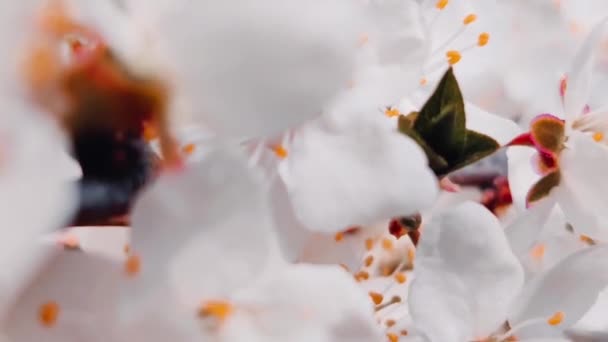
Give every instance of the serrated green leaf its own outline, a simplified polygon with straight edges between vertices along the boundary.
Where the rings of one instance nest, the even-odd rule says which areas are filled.
[[[439,170],[446,169],[449,165],[447,161],[435,152],[413,128],[408,118],[404,116],[399,116],[399,131],[413,139],[423,150],[425,153],[429,162],[429,167],[433,170]]]
[[[413,139],[423,148],[429,160],[429,165],[438,176],[442,176],[479,160],[495,152],[501,146],[489,136],[466,129],[466,118],[464,101],[451,67],[445,74],[434,92],[424,105],[420,112],[414,112],[399,118],[399,130]]]
[[[449,162],[457,161],[463,153],[466,136],[466,122],[464,105],[464,101],[452,69],[450,68],[442,78],[435,91],[427,101],[421,110],[414,124],[414,129],[433,149],[437,153]]]
[[[466,136],[465,150],[461,159],[454,164],[450,165],[448,169],[442,170],[441,174],[444,175],[471,164],[488,156],[494,153],[500,146],[497,141],[486,135],[473,131],[468,130]]]

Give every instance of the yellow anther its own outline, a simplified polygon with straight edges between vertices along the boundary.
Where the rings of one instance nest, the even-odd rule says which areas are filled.
[[[594,240],[590,237],[586,235],[580,235],[579,239],[583,242],[590,245],[594,245],[595,244],[595,240]]]
[[[416,252],[414,248],[410,248],[409,250],[408,248],[408,258],[411,263],[415,262]]]
[[[396,283],[402,284],[406,282],[407,281],[407,277],[405,273],[399,273],[395,274],[395,280],[398,282]]]
[[[124,267],[124,269],[127,275],[131,276],[135,276],[140,273],[141,267],[141,260],[139,256],[137,255],[130,255],[125,262]]]
[[[392,251],[394,247],[394,245],[393,241],[389,238],[384,238],[382,241],[382,248],[387,251]]]
[[[597,142],[599,142],[603,140],[604,138],[604,134],[601,132],[597,132],[593,134],[593,139]]]
[[[446,52],[446,56],[449,64],[452,65],[454,65],[460,61],[462,57],[460,53],[461,52],[459,52],[455,50],[451,50]]]
[[[280,145],[275,145],[277,146],[273,146],[272,149],[277,157],[281,159],[283,159],[287,158],[288,154],[288,152],[284,147]]]
[[[486,45],[489,41],[490,36],[489,33],[485,32],[483,33],[481,33],[478,37],[478,46],[482,47]]]
[[[389,328],[393,327],[396,323],[396,321],[392,319],[388,319],[385,323],[386,327]]]
[[[198,317],[203,318],[212,317],[217,319],[221,322],[225,321],[233,312],[234,308],[232,304],[226,301],[207,301],[202,304],[198,312]]]
[[[374,260],[374,257],[371,255],[370,255],[365,258],[364,263],[366,267],[370,267],[372,264]]]
[[[389,342],[398,342],[399,340],[399,336],[393,333],[388,333],[387,336]]]
[[[360,282],[364,280],[368,280],[369,278],[369,273],[368,273],[365,271],[361,271],[354,275],[356,281]]]
[[[382,294],[375,292],[369,292],[369,295],[375,305],[380,305],[383,301],[384,298]]]
[[[374,245],[374,240],[370,238],[369,238],[365,240],[365,248],[367,251],[371,251],[373,249]]]
[[[380,272],[382,276],[386,277],[390,276],[393,272],[394,268],[386,265],[385,265],[381,267]]]
[[[191,155],[195,152],[196,148],[196,145],[191,143],[189,144],[187,144],[182,147],[182,152],[187,155]]]
[[[559,89],[561,98],[562,97],[564,97],[567,90],[568,85],[568,81],[567,76],[566,77],[565,75],[560,78],[560,82]]]
[[[450,0],[438,0],[435,7],[440,10],[442,10],[448,5],[449,1]]]
[[[421,86],[423,86],[427,84],[428,82],[428,80],[424,77],[422,78],[421,78],[419,82]]]
[[[469,14],[463,19],[463,23],[464,25],[468,25],[472,23],[477,20],[477,15],[475,14]]]
[[[536,244],[532,249],[530,253],[533,259],[540,261],[544,256],[545,254],[545,246],[542,244]]]
[[[335,234],[334,239],[336,242],[340,242],[344,240],[344,234],[343,232],[339,232]]]
[[[557,312],[547,320],[547,323],[552,326],[556,326],[562,323],[563,320],[565,315],[564,313],[560,311],[561,312]]]
[[[58,303],[54,301],[50,301],[43,304],[39,307],[38,316],[40,323],[45,327],[49,328],[55,325],[58,319],[60,311],[60,307]]]
[[[401,114],[399,110],[395,108],[387,108],[385,111],[385,115],[390,118],[398,116]]]
[[[64,248],[69,249],[79,249],[80,247],[80,242],[78,237],[74,235],[69,234],[61,238],[59,242]]]
[[[153,140],[158,138],[159,135],[157,127],[153,124],[149,122],[144,122],[143,125],[143,136],[145,141],[149,142]]]

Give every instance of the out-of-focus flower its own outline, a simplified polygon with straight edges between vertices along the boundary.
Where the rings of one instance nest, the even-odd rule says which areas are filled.
[[[127,337],[149,339],[174,337],[184,341],[205,338],[222,341],[262,341],[291,339],[300,340],[338,341],[369,340],[378,334],[369,301],[353,280],[340,267],[286,266],[277,252],[268,209],[265,183],[249,166],[244,156],[229,150],[220,149],[207,155],[201,163],[190,164],[181,174],[165,176],[142,197],[133,215],[133,232],[130,255],[127,260],[132,278],[127,286],[127,296],[124,303],[127,317]],[[156,309],[164,306],[171,314],[171,319]]]
[[[352,1],[269,1],[261,2],[245,0],[223,2],[205,1],[199,2],[181,1],[177,2],[132,0],[125,2],[128,9],[130,24],[140,35],[129,41],[122,39],[125,59],[135,67],[152,51],[161,54],[162,62],[167,63],[175,79],[173,92],[177,98],[185,101],[182,109],[217,133],[241,139],[272,135],[319,115],[323,109],[338,92],[346,88],[352,77],[359,40],[367,25],[365,16],[360,5]],[[125,31],[113,32],[122,35]]]
[[[0,274],[0,315],[4,313],[7,304],[36,261],[37,255],[31,246],[32,240],[37,238],[42,234],[60,228],[68,218],[73,208],[74,192],[68,181],[72,175],[71,165],[65,162],[64,141],[58,129],[45,118],[41,118],[19,107],[3,106],[5,112],[0,118],[0,185],[2,189],[0,200],[3,209],[0,219],[4,234],[2,239],[3,245],[1,254],[3,270]]]

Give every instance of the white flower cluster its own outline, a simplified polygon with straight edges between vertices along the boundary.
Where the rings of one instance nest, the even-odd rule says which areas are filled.
[[[0,3],[0,202],[0,342],[191,342],[198,341],[245,342],[508,342],[608,341],[608,181],[608,112],[602,92],[608,89],[608,1],[599,0],[5,0]],[[82,187],[99,170],[90,168],[98,150],[83,155],[78,144],[97,129],[110,129],[111,142],[124,142],[128,133],[140,136],[155,157],[155,176],[133,200],[121,226],[69,226],[88,198]],[[97,199],[111,197],[100,177],[95,179]],[[117,162],[133,159],[103,144]],[[120,173],[113,164],[94,164],[109,173]]]

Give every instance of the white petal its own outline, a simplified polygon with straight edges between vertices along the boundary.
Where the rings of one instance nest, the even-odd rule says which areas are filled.
[[[158,29],[159,43],[165,50],[176,72],[178,92],[186,94],[200,122],[222,135],[250,138],[273,135],[319,115],[326,104],[340,91],[346,88],[354,70],[358,41],[366,25],[361,6],[352,1],[344,0],[331,1],[315,0],[303,2],[295,0],[273,0],[261,2],[255,0],[209,1],[174,1],[163,9],[163,1],[134,1],[134,13],[151,29]]]
[[[554,210],[555,204],[553,200],[549,199],[538,203],[530,209],[524,212],[505,228],[505,233],[514,254],[520,256],[527,252],[534,244],[538,239],[550,215],[552,210]]]
[[[604,240],[608,239],[608,230],[605,229],[605,225],[608,221],[608,207],[605,200],[605,196],[608,191],[608,184],[603,180],[608,172],[608,148],[595,142],[591,137],[577,132],[572,132],[568,141],[568,148],[561,153],[561,181],[555,192],[555,196],[567,219],[578,233],[587,235],[595,239]]]
[[[3,324],[7,335],[15,341],[30,342],[48,341],[67,342],[94,341],[101,336],[111,341],[113,322],[116,317],[116,303],[123,274],[121,265],[102,258],[79,252],[55,250],[54,254],[18,298]],[[56,323],[47,326],[41,323],[40,311],[43,306],[53,301],[58,307]]]
[[[485,111],[471,103],[467,102],[465,107],[466,113],[466,125],[468,129],[490,136],[494,139],[501,145],[506,144],[515,138],[518,134],[522,133],[522,129],[513,121]]]
[[[357,225],[373,224],[378,221],[396,216],[412,214],[431,205],[437,194],[437,180],[427,165],[427,160],[421,149],[409,138],[393,130],[386,129],[388,119],[378,114],[380,122],[376,121],[372,113],[369,120],[353,116],[350,121],[335,125],[324,120],[319,120],[299,132],[294,141],[290,155],[281,166],[280,173],[287,187],[296,215],[303,224],[313,231],[335,232]]]
[[[528,193],[532,186],[542,177],[534,171],[532,164],[532,159],[537,152],[532,148],[521,146],[508,147],[507,153],[508,159],[508,174],[509,184],[514,204],[522,211],[526,209],[526,199]]]
[[[286,268],[250,290],[240,294],[236,300],[239,305],[268,308],[255,318],[260,330],[266,332],[271,342],[281,337],[298,336],[305,332],[309,333],[318,331],[320,336],[325,335],[330,337],[330,341],[380,341],[379,328],[375,320],[371,303],[368,297],[358,286],[350,274],[336,266],[319,266],[300,265]]]
[[[568,122],[572,122],[574,118],[582,114],[583,110],[589,99],[591,91],[591,83],[597,50],[604,31],[605,25],[608,19],[605,19],[598,23],[582,45],[574,59],[570,70],[567,75],[568,79],[568,84],[564,100],[565,113]]]
[[[226,149],[213,150],[202,162],[190,164],[182,172],[162,176],[153,187],[139,199],[132,216],[132,252],[141,257],[142,273],[137,278],[137,285],[131,289],[144,296],[144,289],[153,290],[160,278],[165,280],[169,269],[171,282],[187,304],[195,306],[207,297],[221,298],[252,280],[266,265],[270,251],[270,232],[271,226],[266,195],[266,188],[257,172],[249,167],[245,155]]]
[[[415,267],[416,278],[411,286],[409,304],[411,313],[418,330],[432,341],[459,341],[483,338],[494,332],[506,319],[508,309],[523,283],[523,271],[517,259],[512,253],[497,219],[481,205],[469,202],[446,211],[428,224],[421,239]]]
[[[117,226],[118,227],[75,227],[71,228],[66,232],[61,234],[61,238],[69,240],[73,238],[79,248],[89,254],[99,255],[119,261],[123,261],[128,254],[130,248],[129,244],[130,228]]]
[[[564,312],[563,322],[556,326],[550,326],[545,323],[539,323],[548,331],[559,332],[567,328],[579,320],[591,307],[595,302],[599,294],[608,284],[608,266],[605,261],[608,256],[608,246],[597,245],[572,254],[554,267],[527,283],[515,302],[510,315],[510,321],[512,326],[524,321],[535,318],[547,319],[558,312]],[[539,331],[538,327],[531,327],[532,331]],[[526,333],[525,329],[519,335]]]

